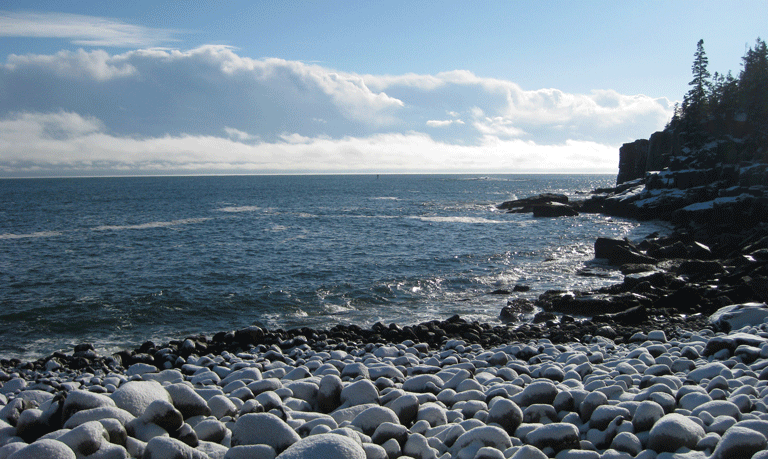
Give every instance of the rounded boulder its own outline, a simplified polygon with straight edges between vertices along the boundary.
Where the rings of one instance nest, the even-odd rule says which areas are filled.
[[[265,444],[271,446],[275,451],[280,452],[300,440],[299,436],[291,427],[278,417],[270,413],[252,413],[241,417],[237,420],[232,431],[231,446]]]
[[[294,443],[284,451],[277,456],[278,459],[366,459],[366,453],[362,446],[349,437],[330,433],[309,436]]]
[[[172,403],[173,402],[169,393],[162,385],[154,381],[129,381],[118,388],[111,396],[117,407],[129,412],[134,416],[140,417],[153,401],[162,400]]]
[[[705,436],[705,431],[700,425],[683,415],[672,413],[664,416],[654,424],[650,431],[648,441],[648,448],[653,450],[658,453],[665,452],[673,452],[682,447],[686,447],[690,449],[695,448],[697,443]]]
[[[9,455],[7,459],[37,459],[41,458],[52,459],[76,459],[75,453],[65,444],[57,440],[49,439],[41,439]]]

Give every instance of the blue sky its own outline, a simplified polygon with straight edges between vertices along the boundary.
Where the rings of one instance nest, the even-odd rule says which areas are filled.
[[[758,36],[767,37],[768,3],[761,1],[678,1],[668,2],[500,2],[181,2],[79,2],[5,1],[0,7],[0,176],[349,172],[592,172],[615,173],[620,145],[661,129],[688,88],[696,42],[703,37],[711,71],[739,73],[741,57]]]

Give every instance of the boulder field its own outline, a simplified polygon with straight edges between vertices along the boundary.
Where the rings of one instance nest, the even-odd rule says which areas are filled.
[[[161,367],[139,362],[129,365],[76,370],[62,366],[39,370],[24,366],[0,372],[0,458],[273,458],[374,459],[491,458],[626,459],[768,457],[768,327],[765,304],[749,304],[720,311],[709,318],[712,327],[730,331],[671,329],[635,333],[624,343],[594,334],[558,344],[543,338],[484,345],[462,339],[445,339],[438,348],[411,340],[373,343],[294,340],[268,346],[256,345],[239,352],[191,353]]]

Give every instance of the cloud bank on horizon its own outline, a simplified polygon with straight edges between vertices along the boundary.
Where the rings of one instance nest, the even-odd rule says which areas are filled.
[[[619,145],[658,130],[670,119],[673,102],[663,98],[624,94],[608,89],[577,95],[554,89],[524,90],[512,81],[478,76],[464,69],[432,74],[372,75],[337,71],[326,66],[276,58],[256,59],[240,55],[235,47],[209,44],[185,51],[151,46],[173,44],[173,32],[137,28],[113,21],[73,15],[48,31],[48,36],[62,37],[83,45],[139,48],[114,54],[103,49],[64,50],[50,54],[11,54],[0,65],[0,176],[94,175],[239,173],[538,172],[616,172]],[[22,36],[33,28],[20,26],[17,18],[0,15],[0,34]],[[47,19],[32,15],[24,18],[33,22]],[[6,29],[2,23],[15,24],[16,29]]]

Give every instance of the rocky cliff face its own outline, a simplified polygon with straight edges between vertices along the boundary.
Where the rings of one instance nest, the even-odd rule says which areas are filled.
[[[616,188],[596,190],[591,198],[577,206],[582,211],[598,211],[613,215],[642,219],[659,219],[668,220],[697,234],[708,241],[724,239],[728,235],[761,226],[768,227],[768,164],[755,159],[757,155],[749,153],[754,147],[741,140],[730,137],[712,141],[694,150],[681,145],[674,133],[666,131],[654,133],[649,140],[640,140],[624,145],[620,151],[620,168]]]
[[[633,142],[624,144],[620,149],[619,170],[617,178],[617,185],[636,179],[643,178],[647,172],[658,171],[669,166],[674,158],[681,155],[681,149],[679,138],[670,131],[657,131],[648,140],[640,139]]]
[[[645,173],[647,161],[649,140],[640,139],[630,143],[623,144],[619,151],[620,155],[619,160],[619,172],[617,178],[617,185],[636,179],[643,177]]]

